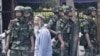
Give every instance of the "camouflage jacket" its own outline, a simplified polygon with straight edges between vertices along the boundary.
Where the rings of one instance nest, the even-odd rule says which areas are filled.
[[[30,36],[33,35],[33,26],[31,22],[21,22],[17,19],[13,19],[15,20],[11,20],[8,28],[10,31],[9,35],[10,33],[11,42],[12,44],[11,49],[25,50],[28,50],[30,48],[31,44]]]
[[[69,20],[65,20],[61,19],[57,21],[56,30],[58,33],[62,34],[64,40],[66,41],[66,38],[68,40],[70,36],[70,35],[72,32],[72,25],[70,21]]]

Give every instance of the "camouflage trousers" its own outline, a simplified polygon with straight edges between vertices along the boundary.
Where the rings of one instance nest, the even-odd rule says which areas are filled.
[[[68,45],[70,44],[66,43],[65,48],[64,50],[61,50],[60,47],[56,48],[58,47],[53,47],[53,56],[69,56],[69,49]],[[60,44],[59,43],[59,45],[60,45]]]
[[[85,56],[96,56],[97,52],[97,45],[96,41],[91,40],[91,41],[93,48],[89,48],[88,45],[85,49],[86,51]]]
[[[34,56],[34,54],[27,51],[17,50],[10,50],[9,56]]]
[[[53,55],[51,56],[70,56],[68,54],[68,50],[60,50],[53,52]]]

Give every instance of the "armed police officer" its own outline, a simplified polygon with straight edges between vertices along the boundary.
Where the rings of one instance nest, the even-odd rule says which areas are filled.
[[[15,14],[16,18],[10,21],[9,27],[7,28],[11,31],[10,32],[7,37],[6,42],[5,51],[7,52],[9,48],[10,50],[10,56],[30,56],[30,52],[33,52],[34,50],[34,45],[33,32],[32,34],[33,30],[31,26],[32,24],[23,17],[24,11],[24,7],[22,6],[16,6],[15,9]]]
[[[34,27],[33,17],[34,17],[32,8],[28,6],[26,7],[24,7],[24,17],[28,22],[32,24],[31,26]]]
[[[26,6],[25,8],[24,6],[24,18],[27,19],[30,24],[30,27],[34,28],[34,24],[33,19],[34,15],[33,14],[34,11],[33,10],[30,6]],[[33,56],[34,54],[33,50],[31,54],[30,52],[30,56]],[[34,37],[35,40],[35,35],[33,35]],[[34,29],[33,32],[34,34]]]
[[[97,44],[97,40],[96,33],[97,35],[96,31],[97,33],[97,27],[96,23],[93,18],[96,18],[96,8],[94,7],[89,7],[86,12],[85,14],[88,16],[88,19],[84,21],[83,21],[82,25],[84,26],[80,28],[82,29],[81,30],[83,34],[83,37],[81,39],[81,43],[80,44],[85,46],[86,51],[86,55],[91,56],[96,56]],[[89,55],[88,53],[89,51]]]
[[[48,29],[50,30],[52,38],[56,39],[58,41],[58,39],[60,40],[61,43],[61,48],[63,48],[64,47],[64,44],[62,39],[63,39],[57,36],[57,32],[56,32],[56,24],[59,19],[62,19],[62,16],[63,16],[63,8],[61,6],[56,6],[55,8],[53,8],[53,13],[55,14],[51,17],[47,27],[48,27]],[[56,46],[53,46],[54,47],[54,49],[53,48],[54,52],[53,52],[53,56],[58,56],[59,55],[58,52],[56,52],[56,50],[54,50],[54,49],[56,49]],[[55,37],[55,38],[54,38]],[[57,37],[58,37],[58,38]],[[55,44],[56,45],[56,44]]]
[[[65,9],[64,7],[64,16],[66,16],[62,19],[60,19],[57,21],[56,30],[58,33],[58,37],[59,37],[63,38],[65,47],[63,48],[65,49],[61,49],[61,51],[60,56],[69,56],[69,43],[71,39],[71,33],[73,22],[71,19],[72,15],[72,7],[68,6],[67,5]]]
[[[33,11],[31,7],[28,6],[24,8],[24,16],[28,21],[32,21],[33,23],[33,18],[34,14],[33,16]]]
[[[53,38],[57,33],[55,32],[56,30],[56,24],[57,20],[62,18],[63,12],[63,8],[60,7],[62,6],[55,6],[57,7],[53,8],[53,10],[52,10],[54,14],[50,19],[49,23],[48,21],[48,26],[47,26],[50,30]]]

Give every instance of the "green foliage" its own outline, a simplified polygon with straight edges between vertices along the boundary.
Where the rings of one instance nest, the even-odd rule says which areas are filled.
[[[34,16],[40,14],[44,15],[46,18],[46,24],[48,22],[50,18],[53,14],[51,11],[39,11],[41,12],[37,11],[35,13],[34,11]]]

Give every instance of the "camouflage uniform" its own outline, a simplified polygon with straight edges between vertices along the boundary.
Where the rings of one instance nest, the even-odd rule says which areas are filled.
[[[61,42],[60,44],[58,40],[59,45],[58,43],[57,47],[58,47],[60,51],[59,54],[61,56],[67,56],[65,55],[69,56],[70,52],[70,48],[68,48],[72,45],[70,45],[71,41],[70,43],[71,37],[72,32],[73,22],[70,17],[72,16],[68,14],[71,12],[72,12],[72,7],[68,6],[67,5],[65,9],[64,7],[64,16],[66,16],[62,18],[64,19],[59,19],[56,24],[56,30],[58,34],[61,34],[65,43],[65,49],[64,50],[60,50],[60,49]],[[67,19],[66,17],[67,15]]]
[[[31,22],[31,25],[29,26],[34,27],[33,17],[35,16],[33,14],[34,11],[32,10],[32,8],[28,6],[27,7],[24,7],[24,18],[27,19],[29,22]],[[30,56],[33,56],[34,55],[34,52],[33,53],[30,53]],[[34,35],[34,39],[35,39],[35,35],[33,34]],[[29,16],[28,14],[30,14]],[[26,15],[26,16],[25,16]],[[28,15],[28,16],[27,15]],[[33,31],[34,31],[34,30]]]
[[[85,46],[86,52],[86,56],[89,51],[89,55],[87,56],[95,56],[97,51],[97,35],[96,37],[97,33],[97,26],[94,20],[93,21],[93,16],[96,16],[91,14],[93,13],[91,12],[95,12],[96,10],[96,8],[94,7],[89,7],[85,13],[88,17],[89,16],[87,20],[85,20],[82,22],[81,23],[81,31],[83,34],[83,36],[82,36],[80,44]],[[90,41],[93,47],[93,48],[88,47],[88,42],[87,42],[85,34],[88,33],[89,35]]]
[[[11,39],[9,49],[10,47],[11,53],[10,51],[10,56],[29,56],[30,52],[29,52],[31,47],[31,43],[30,36],[34,34],[31,33],[33,32],[32,25],[30,23],[26,22],[22,21],[24,22],[21,22],[17,19],[15,19],[11,21],[9,27],[10,31],[9,35],[10,33],[10,37]]]
[[[56,24],[58,20],[62,18],[61,16],[63,16],[59,14],[59,12],[63,12],[63,9],[59,6],[55,6],[57,7],[53,8],[53,12],[54,14],[50,19],[47,26],[48,28],[49,29],[55,31],[56,31]],[[59,55],[58,52],[55,51],[56,48],[57,50],[57,47],[55,46],[53,46],[53,56],[58,56]],[[58,41],[57,35],[52,33],[51,32],[51,37],[54,38]]]
[[[56,31],[56,23],[58,20],[58,19],[57,15],[53,15],[51,19],[50,17],[50,20],[47,27],[48,27],[48,29]],[[53,47],[53,52],[53,56],[58,56],[58,52],[57,54],[54,50],[56,47]],[[52,38],[56,38],[57,41],[56,35],[51,32],[50,31],[51,37]]]
[[[50,17],[50,20],[48,24],[48,28],[54,30],[56,30],[56,23],[58,19],[57,15],[53,15],[51,19]]]
[[[52,15],[52,19],[51,17],[47,27],[50,29],[55,31],[56,29],[56,23],[58,19],[58,18],[55,14],[53,17]],[[55,36],[55,34],[51,33],[52,38],[56,37]]]
[[[53,12],[54,14],[50,19],[48,23],[48,26],[47,27],[52,30],[56,31],[56,22],[59,21],[57,20],[61,18],[61,15],[59,15],[59,12],[62,12],[64,10],[59,6],[55,6],[57,7],[53,8]],[[52,38],[55,37],[55,34],[51,33]]]
[[[61,34],[65,43],[65,50],[64,50],[59,53],[61,55],[59,56],[64,55],[62,56],[70,55],[68,54],[69,52],[69,44],[72,31],[71,32],[72,28],[72,20],[71,22],[69,18],[69,20],[66,20],[62,19],[64,20],[61,19],[57,21],[56,30],[58,33],[59,34]],[[60,45],[58,43],[58,48],[60,48]],[[64,52],[63,53],[63,51],[64,51]]]
[[[89,51],[90,47],[89,49],[88,44],[86,40],[85,35],[87,32],[89,34],[90,40],[93,46],[93,49],[95,50],[91,51],[96,54],[97,43],[96,32],[97,32],[96,27],[97,29],[96,23],[91,19],[87,19],[89,20],[83,20],[80,25],[81,29],[81,31],[83,35],[81,38],[80,46],[81,45],[83,45],[85,48],[87,53],[88,52],[92,52],[90,51]]]
[[[81,19],[80,24],[81,31],[83,35],[81,38],[81,40],[80,44],[86,46],[87,46],[87,42],[85,37],[85,33],[88,33],[89,32],[88,25],[88,21],[86,20],[82,20]]]

